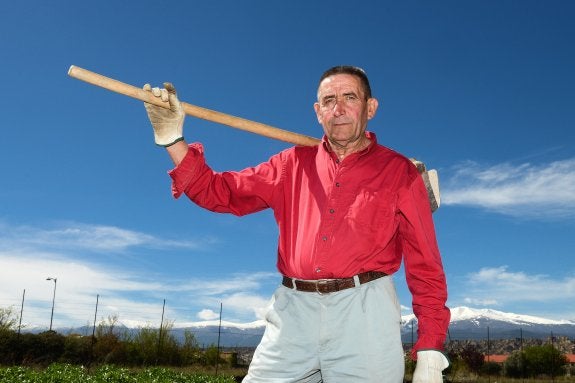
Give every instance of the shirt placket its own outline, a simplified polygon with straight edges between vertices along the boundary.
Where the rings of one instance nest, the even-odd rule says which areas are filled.
[[[327,196],[325,205],[322,207],[320,224],[318,234],[316,241],[316,253],[314,269],[317,279],[326,278],[331,278],[331,268],[327,267],[330,261],[330,255],[334,241],[333,237],[338,220],[341,219],[340,198],[342,188],[341,175],[344,169],[341,165],[338,165],[335,171],[329,195]]]

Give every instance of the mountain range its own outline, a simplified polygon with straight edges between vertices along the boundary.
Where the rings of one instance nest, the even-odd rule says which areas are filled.
[[[476,309],[462,306],[451,309],[451,318],[448,333],[448,340],[480,339],[506,339],[533,338],[538,339],[553,336],[565,336],[571,338],[575,337],[575,322],[568,320],[553,320],[540,317],[510,313],[489,309]],[[404,341],[411,341],[412,323],[416,334],[417,326],[414,314],[402,316],[402,337]]]
[[[567,320],[552,320],[533,316],[502,312],[490,309],[475,309],[467,307],[451,308],[451,319],[449,329],[448,340],[477,339],[492,339],[547,338],[551,336],[565,336],[571,338],[575,338],[575,322]],[[192,332],[200,346],[218,345],[218,338],[221,347],[255,347],[259,342],[263,334],[265,325],[263,321],[258,321],[240,324],[231,322],[208,321],[174,324],[171,333],[178,340],[183,339],[186,331]],[[417,340],[417,319],[411,314],[402,317],[401,329],[403,342],[408,343]]]

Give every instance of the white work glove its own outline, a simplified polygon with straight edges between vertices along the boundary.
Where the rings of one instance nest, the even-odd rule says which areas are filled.
[[[143,89],[151,93],[165,102],[169,102],[170,109],[163,108],[149,103],[144,103],[149,119],[153,127],[154,133],[155,143],[160,146],[168,147],[179,141],[183,140],[183,127],[185,115],[181,104],[177,97],[176,91],[174,87],[171,83],[164,83],[164,89],[156,88],[152,88],[150,84],[145,84]]]
[[[412,383],[443,383],[442,375],[442,371],[450,365],[447,359],[441,352],[433,350],[417,351],[417,358],[416,367],[413,376]]]

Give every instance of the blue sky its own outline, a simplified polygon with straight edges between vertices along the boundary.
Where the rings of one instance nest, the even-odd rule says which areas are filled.
[[[422,161],[439,172],[443,204],[434,216],[449,286],[449,307],[468,306],[575,321],[575,97],[575,4],[570,1],[312,1],[146,1],[50,2],[21,0],[0,4],[0,122],[0,307],[13,307],[18,313],[25,289],[23,323],[48,327],[54,283],[46,277],[58,278],[53,326],[91,323],[99,294],[98,319],[117,314],[121,321],[159,324],[163,300],[167,300],[165,318],[179,324],[217,318],[221,302],[225,321],[248,322],[258,320],[279,279],[275,266],[277,232],[271,211],[240,218],[206,212],[184,199],[173,200],[167,173],[172,164],[163,149],[156,147],[142,103],[67,77],[69,65],[76,65],[137,86],[172,81],[186,102],[317,137],[322,134],[312,109],[319,75],[334,64],[354,64],[366,69],[381,107],[369,126],[383,144]],[[238,170],[266,160],[288,144],[188,117],[185,126],[186,140],[203,142],[209,162],[215,170]],[[402,272],[395,277],[405,315],[410,313],[410,299]]]

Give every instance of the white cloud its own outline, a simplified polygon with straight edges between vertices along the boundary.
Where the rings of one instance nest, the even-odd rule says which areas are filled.
[[[554,310],[553,317],[561,316],[563,320],[575,317],[575,313],[572,303],[575,299],[575,275],[564,277],[559,279],[543,274],[530,274],[520,271],[515,272],[509,271],[507,266],[483,268],[466,276],[466,281],[461,289],[464,293],[458,298],[465,304],[480,306],[503,307],[507,309],[514,305],[521,305],[525,307],[536,307],[540,313],[546,311],[546,315],[551,315],[549,308],[553,307],[563,311]]]
[[[207,321],[218,319],[220,315],[212,310],[210,309],[202,309],[197,315],[197,316],[200,320]]]
[[[259,295],[241,292],[242,293],[236,293],[226,297],[223,300],[223,304],[226,308],[226,310],[232,310],[232,312],[244,313],[254,315],[258,319],[264,319],[265,314],[269,301],[269,297],[263,297]]]
[[[236,291],[247,291],[255,289],[259,287],[262,279],[266,279],[272,277],[277,279],[277,273],[263,272],[257,272],[249,275],[229,275],[222,279],[213,280],[194,278],[190,279],[186,283],[179,286],[179,289],[189,291],[194,291],[201,290],[203,295],[208,296],[227,294]]]
[[[233,276],[228,280],[195,280],[195,283],[181,282],[168,277],[151,280],[149,276],[111,267],[91,264],[85,261],[76,261],[46,253],[24,254],[7,254],[0,251],[0,307],[13,307],[19,309],[24,285],[26,289],[23,322],[29,326],[48,327],[54,283],[45,279],[50,276],[57,276],[54,323],[59,326],[92,324],[95,313],[97,294],[99,298],[97,321],[115,315],[119,317],[120,322],[135,324],[159,323],[162,309],[162,297],[168,297],[165,318],[182,322],[188,321],[199,310],[197,317],[203,320],[212,320],[220,316],[211,309],[202,307],[217,308],[223,302],[226,320],[236,321],[261,319],[269,298],[266,294],[257,293],[261,290],[261,284],[272,276],[277,279],[276,273],[261,273],[244,277],[240,275]],[[239,284],[241,280],[249,281],[243,285]]]
[[[442,183],[442,204],[447,205],[464,205],[481,207],[504,214],[516,216],[551,218],[571,218],[575,216],[575,158],[557,161],[541,165],[526,163],[515,165],[510,163],[506,163],[490,166],[485,166],[470,161],[459,165],[454,168],[454,174]]]
[[[64,249],[68,250],[83,249],[97,252],[122,251],[128,248],[138,246],[154,248],[183,248],[196,249],[211,243],[214,239],[209,239],[201,241],[185,241],[159,238],[152,235],[131,230],[105,225],[92,225],[74,222],[58,225],[50,228],[27,226],[15,226],[0,222],[0,241],[2,248],[37,248]]]
[[[215,280],[208,280],[194,279],[187,283],[177,287],[181,294],[185,294],[189,296],[189,300],[193,300],[199,304],[210,307],[218,307],[223,303],[224,311],[222,315],[227,321],[237,321],[241,318],[253,318],[248,321],[259,319],[263,319],[270,297],[266,294],[257,293],[261,290],[262,283],[271,280],[275,281],[278,277],[277,273],[265,272],[260,272],[247,275],[233,275],[228,277]],[[211,309],[204,309],[196,316],[205,318],[209,320]]]
[[[195,248],[199,245],[191,242],[165,241],[151,235],[115,227],[78,224],[71,224],[57,228],[46,228],[23,226],[15,227],[0,222],[0,307],[14,307],[19,314],[25,288],[23,323],[31,327],[48,327],[50,319],[54,283],[45,279],[49,277],[57,277],[54,317],[54,326],[85,325],[93,322],[96,311],[96,297],[99,296],[97,315],[97,321],[112,316],[118,316],[121,323],[141,324],[154,323],[159,324],[162,311],[162,299],[167,298],[165,320],[189,321],[200,310],[200,317],[213,317],[208,308],[217,308],[224,301],[227,318],[251,321],[255,320],[267,301],[268,296],[258,296],[263,284],[272,278],[277,279],[277,273],[253,273],[249,275],[227,275],[221,279],[191,279],[179,280],[170,275],[161,275],[161,271],[138,271],[121,267],[119,263],[105,264],[97,257],[78,256],[94,245],[112,255],[134,246],[133,252],[159,242],[164,246]]]
[[[465,297],[463,301],[467,304],[469,305],[478,306],[498,306],[498,302],[496,300],[492,299],[479,299],[475,298]]]
[[[96,308],[96,295],[100,296],[98,318],[105,317],[122,312],[121,317],[126,320],[137,317],[143,321],[147,321],[158,316],[158,305],[149,304],[150,297],[146,300],[138,302],[129,298],[130,294],[136,292],[155,291],[159,286],[129,272],[96,265],[83,261],[76,261],[51,253],[10,253],[0,252],[0,305],[5,306],[21,307],[19,299],[25,292],[23,322],[32,326],[47,326],[51,308],[53,289],[56,288],[55,314],[55,326],[68,324],[81,325],[93,320]],[[47,277],[56,277],[58,282],[46,281]]]

